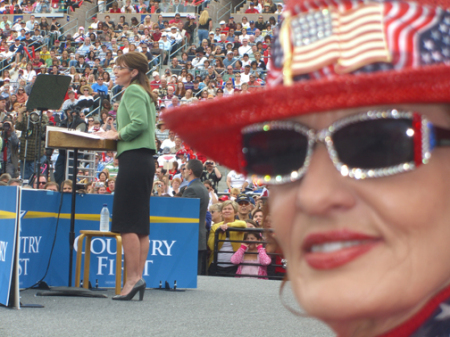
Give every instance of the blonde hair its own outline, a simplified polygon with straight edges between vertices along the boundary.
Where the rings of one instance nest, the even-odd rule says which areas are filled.
[[[237,203],[231,200],[227,200],[223,202],[221,208],[221,212],[226,206],[231,205],[233,208],[235,213],[238,213],[238,207]]]
[[[235,194],[239,195],[240,191],[238,188],[233,188],[230,190],[230,194]]]
[[[203,25],[207,23],[209,18],[209,14],[207,10],[204,10],[201,14],[199,20],[199,24]]]

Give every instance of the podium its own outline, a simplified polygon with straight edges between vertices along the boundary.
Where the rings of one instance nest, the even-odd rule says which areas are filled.
[[[46,147],[51,148],[59,148],[66,149],[108,151],[116,151],[117,147],[117,141],[113,140],[101,139],[100,137],[90,134],[77,131],[71,131],[66,128],[63,128],[51,126],[47,126],[46,133]]]
[[[72,195],[71,208],[71,215],[69,239],[70,248],[69,265],[69,276],[68,287],[72,286],[73,254],[75,238],[75,220],[76,198],[76,185],[78,169],[78,150],[116,151],[117,147],[117,141],[111,140],[103,139],[96,135],[75,131],[69,130],[66,128],[48,126],[46,130],[46,147],[50,148],[69,149],[74,150],[74,162]]]

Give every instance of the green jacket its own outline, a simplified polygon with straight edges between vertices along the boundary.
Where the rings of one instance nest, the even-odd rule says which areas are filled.
[[[136,149],[146,148],[156,150],[155,139],[155,127],[156,111],[155,106],[147,92],[138,84],[131,84],[125,91],[117,112],[117,129],[120,135],[121,140],[118,141],[117,148],[117,156],[126,151]]]

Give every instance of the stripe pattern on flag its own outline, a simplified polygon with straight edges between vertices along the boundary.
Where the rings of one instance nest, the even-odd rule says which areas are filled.
[[[375,3],[359,5],[357,8],[341,12],[334,8],[324,9],[305,14],[298,15],[290,20],[291,25],[293,53],[292,60],[292,75],[298,75],[313,72],[334,63],[336,73],[347,73],[374,62],[390,62],[390,56],[385,39],[383,20],[383,4]]]

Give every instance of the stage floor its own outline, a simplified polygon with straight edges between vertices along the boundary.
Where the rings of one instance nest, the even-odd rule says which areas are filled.
[[[330,337],[335,335],[325,326],[316,320],[296,317],[283,307],[278,296],[280,281],[210,277],[198,277],[198,289],[181,292],[170,292],[147,289],[143,302],[118,302],[110,300],[114,294],[112,289],[105,292],[109,298],[36,297],[36,290],[21,291],[21,303],[46,305],[43,309],[24,308],[19,311],[14,309],[0,308],[0,337],[41,336],[84,336],[175,336],[179,337],[208,336],[262,336]],[[284,297],[289,304],[295,305],[288,287]]]

